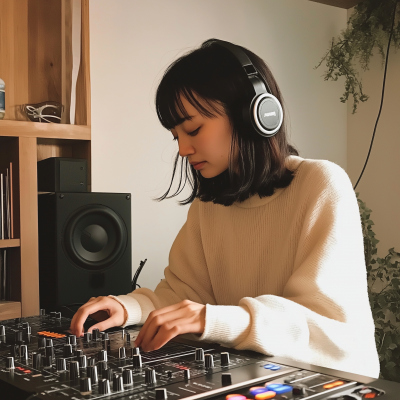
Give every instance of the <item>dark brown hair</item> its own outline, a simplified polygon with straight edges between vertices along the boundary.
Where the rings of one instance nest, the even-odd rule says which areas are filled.
[[[256,194],[262,197],[271,196],[277,188],[287,187],[294,177],[293,172],[285,168],[285,159],[290,155],[298,155],[298,151],[288,143],[285,118],[281,127],[275,136],[268,138],[262,137],[244,122],[243,113],[244,104],[249,104],[254,94],[253,88],[236,57],[227,49],[218,45],[216,39],[210,39],[203,43],[200,48],[194,50],[176,60],[167,68],[156,92],[156,108],[159,120],[164,127],[169,130],[180,124],[189,117],[179,96],[183,95],[203,116],[211,118],[221,113],[221,107],[229,118],[232,128],[232,141],[229,168],[216,177],[205,178],[189,164],[187,158],[176,156],[170,185],[165,194],[155,200],[159,201],[174,197],[180,193],[188,181],[193,190],[190,196],[179,204],[189,204],[197,197],[202,201],[209,201],[227,206],[237,202],[241,202]],[[263,80],[267,82],[273,94],[280,102],[285,113],[282,95],[270,70],[264,61],[246,48],[240,47],[248,56]],[[179,183],[175,193],[169,195],[177,170],[179,159],[180,165]],[[236,150],[236,161],[236,173],[233,163],[233,155]]]

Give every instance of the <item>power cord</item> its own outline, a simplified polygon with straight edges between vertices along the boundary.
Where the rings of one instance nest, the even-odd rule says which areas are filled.
[[[141,287],[137,282],[139,275],[144,266],[147,261],[147,259],[143,260],[145,261],[141,261],[139,266],[135,273],[135,274],[132,280],[132,291],[136,289],[138,286],[139,288]]]
[[[384,75],[383,83],[381,100],[380,107],[377,119],[375,125],[372,138],[369,149],[368,153],[364,166],[360,175],[353,189],[355,190],[363,174],[370,156],[371,151],[374,139],[377,126],[378,122],[380,118],[383,102],[385,87],[388,60],[389,52],[392,36],[395,18],[397,5],[398,1],[396,1],[394,8],[392,22],[391,30],[389,38],[386,57]]]

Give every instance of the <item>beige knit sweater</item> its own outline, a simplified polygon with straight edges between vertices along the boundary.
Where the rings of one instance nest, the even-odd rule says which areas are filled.
[[[126,295],[114,297],[126,308],[128,318],[124,325],[143,324],[150,311],[187,299],[207,305],[205,330],[200,339],[239,349],[247,349],[270,355],[280,356],[313,364],[378,378],[379,364],[374,338],[374,325],[368,300],[366,273],[360,217],[356,197],[346,171],[330,161],[305,159],[291,155],[287,161],[288,169],[295,171],[295,177],[289,187],[277,190],[271,197],[260,198],[256,196],[228,207],[195,200],[190,207],[187,220],[177,236],[169,254],[169,265],[165,270],[165,277],[154,291],[143,288]]]

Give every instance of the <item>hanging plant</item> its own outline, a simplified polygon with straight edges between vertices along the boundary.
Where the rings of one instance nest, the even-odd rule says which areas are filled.
[[[388,44],[392,26],[393,18],[395,18],[391,40],[397,50],[400,46],[400,7],[396,7],[399,0],[364,0],[355,6],[354,12],[348,20],[346,30],[342,31],[338,39],[333,38],[330,48],[320,62],[314,69],[317,69],[325,61],[328,69],[323,76],[325,80],[331,80],[336,81],[340,76],[345,76],[345,91],[340,99],[343,103],[347,101],[350,94],[353,96],[353,114],[356,112],[359,102],[365,102],[370,97],[363,92],[362,83],[358,76],[354,63],[357,59],[363,71],[368,70],[370,59],[373,54],[373,50],[377,48],[382,58],[382,67],[386,56],[385,49]]]

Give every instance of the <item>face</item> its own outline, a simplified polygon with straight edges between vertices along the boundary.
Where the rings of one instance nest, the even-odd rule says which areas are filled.
[[[173,135],[178,141],[180,157],[188,157],[189,162],[195,169],[200,171],[201,175],[205,178],[211,178],[216,176],[228,169],[230,152],[232,137],[232,128],[228,117],[225,113],[219,114],[212,118],[208,118],[202,115],[181,95],[181,100],[183,105],[191,119],[185,121],[171,130]]]

